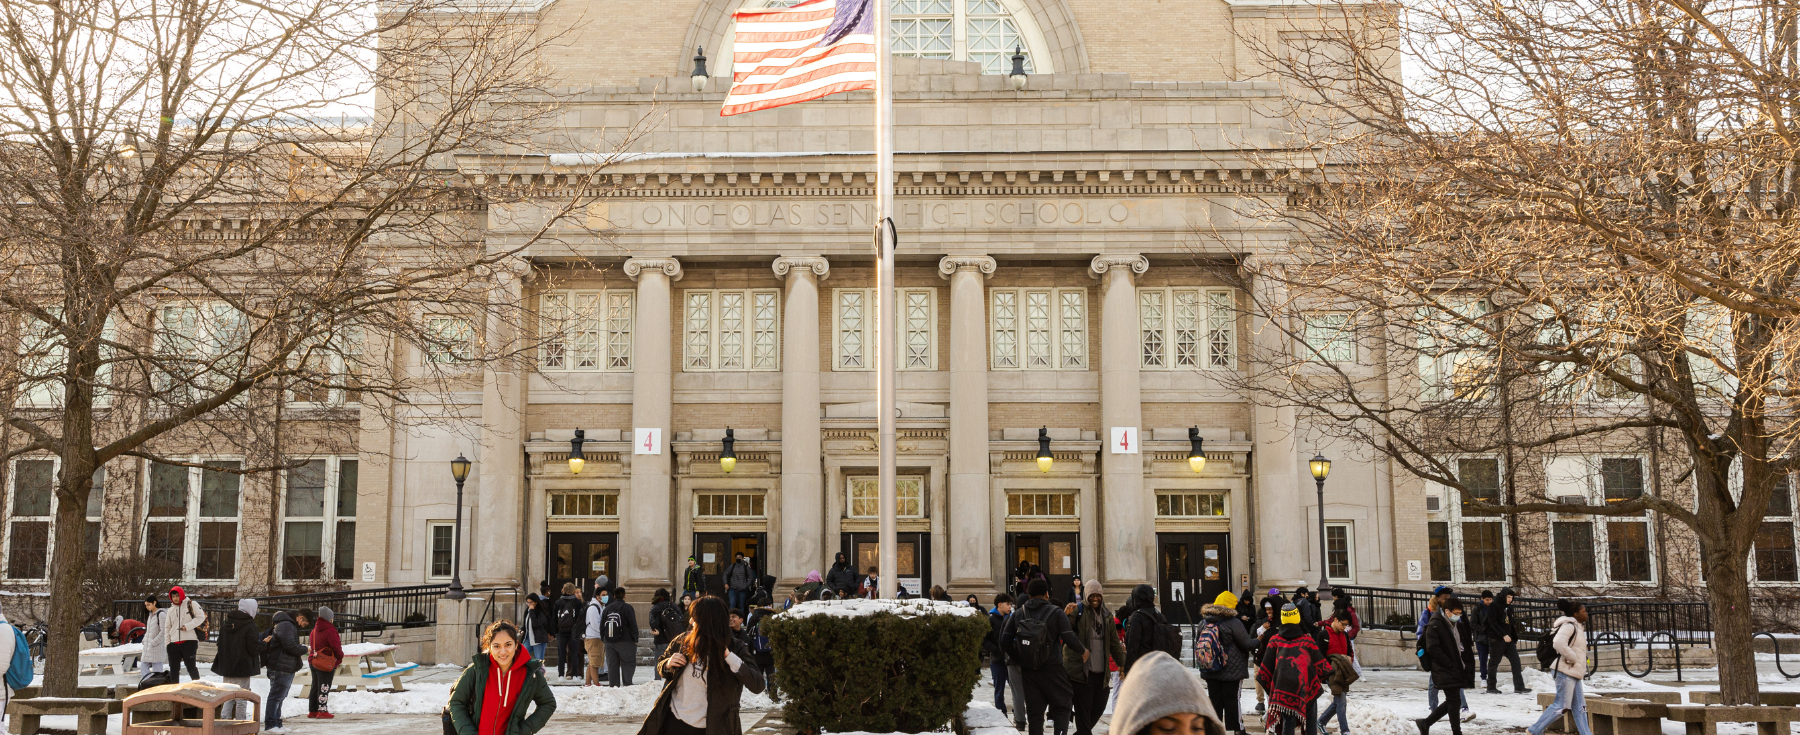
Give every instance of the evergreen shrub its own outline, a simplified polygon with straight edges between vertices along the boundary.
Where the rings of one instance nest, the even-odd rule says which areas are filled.
[[[926,732],[942,728],[965,710],[981,673],[980,646],[990,627],[985,614],[957,615],[950,611],[955,603],[920,600],[848,600],[805,603],[761,622],[773,650],[787,723],[803,732]]]

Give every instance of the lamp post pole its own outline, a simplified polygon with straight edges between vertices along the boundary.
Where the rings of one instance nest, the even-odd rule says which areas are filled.
[[[452,461],[452,471],[456,486],[456,504],[452,553],[452,578],[445,595],[445,599],[458,600],[465,599],[466,595],[460,577],[461,522],[462,518],[464,485],[471,462],[459,453],[459,457]]]
[[[1330,470],[1331,461],[1316,452],[1314,457],[1309,461],[1309,469],[1316,482],[1318,509],[1318,524],[1320,555],[1320,582],[1317,590],[1321,600],[1330,596],[1329,577],[1323,487]]]

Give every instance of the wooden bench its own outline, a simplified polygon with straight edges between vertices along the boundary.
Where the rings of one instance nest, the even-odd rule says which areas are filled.
[[[1668,718],[1675,721],[1685,723],[1687,735],[1717,735],[1717,724],[1722,722],[1737,723],[1755,723],[1759,735],[1787,735],[1790,731],[1790,723],[1800,719],[1800,708],[1781,706],[1682,705],[1668,707]]]
[[[1763,691],[1760,695],[1761,704],[1765,706],[1800,706],[1800,692],[1779,692]],[[1694,691],[1689,694],[1689,701],[1694,704],[1713,705],[1720,704],[1722,700],[1718,691]]]
[[[361,677],[368,680],[377,680],[383,678],[390,678],[394,691],[399,692],[405,691],[402,677],[411,673],[418,668],[418,664],[412,663],[400,666],[392,666],[380,670],[363,673]]]
[[[63,698],[35,697],[28,699],[15,699],[6,706],[6,713],[10,719],[8,731],[16,735],[36,735],[40,730],[42,716],[75,716],[77,720],[76,735],[106,735],[108,715],[121,712],[121,701],[107,698]]]
[[[1591,728],[1597,726],[1592,703],[1596,698],[1637,700],[1665,705],[1682,704],[1682,696],[1680,692],[1628,691],[1605,691],[1603,692],[1587,692],[1587,704]],[[1573,725],[1572,715],[1565,711],[1548,729],[1558,732],[1577,732]],[[1555,692],[1538,692],[1537,697],[1538,706],[1547,708],[1552,705],[1555,699]]]

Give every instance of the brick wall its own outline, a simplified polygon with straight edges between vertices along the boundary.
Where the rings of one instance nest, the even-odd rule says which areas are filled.
[[[704,403],[700,404],[675,404],[672,409],[672,430],[676,432],[691,431],[697,429],[716,429],[730,426],[735,428],[781,430],[782,405],[769,403],[748,404]]]

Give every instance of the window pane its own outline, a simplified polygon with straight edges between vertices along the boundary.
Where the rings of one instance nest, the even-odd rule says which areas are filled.
[[[196,577],[202,579],[233,579],[235,575],[237,522],[202,522],[199,526],[200,533]]]
[[[1191,290],[1178,290],[1173,292],[1173,320],[1174,366],[1188,368],[1197,368],[1201,366],[1200,350],[1201,314],[1200,292]]]
[[[577,294],[575,301],[575,307],[571,326],[573,333],[570,360],[574,369],[585,370],[594,370],[600,367],[601,334],[599,293]]]
[[[1148,290],[1139,293],[1141,358],[1143,367],[1157,368],[1166,366],[1164,336],[1164,292],[1159,290]]]
[[[1428,522],[1428,549],[1431,580],[1436,581],[1451,581],[1453,577],[1450,550],[1448,522]]]
[[[454,528],[448,525],[438,525],[432,527],[431,575],[435,577],[451,577],[452,557],[452,551]]]
[[[185,517],[187,513],[188,475],[188,468],[184,467],[157,463],[151,465],[150,491],[148,515],[154,517]]]
[[[353,518],[357,513],[358,460],[340,460],[336,504],[337,508],[336,515],[340,518]]]
[[[324,515],[326,472],[326,461],[321,459],[307,461],[289,470],[287,476],[286,517],[320,517]]]
[[[909,291],[904,294],[905,321],[906,361],[905,367],[911,369],[927,369],[933,367],[931,332],[933,317],[931,306],[932,291]]]
[[[1308,349],[1307,359],[1325,362],[1352,362],[1355,358],[1354,343],[1348,327],[1348,315],[1340,313],[1306,315],[1304,335]]]
[[[1500,581],[1505,579],[1503,524],[1498,522],[1465,522],[1461,524],[1465,576],[1466,581]]]
[[[995,368],[1019,368],[1017,339],[1017,293],[1010,291],[994,291],[993,295],[992,312],[993,334],[993,359]]]
[[[1350,577],[1351,566],[1348,527],[1341,525],[1329,525],[1325,528],[1327,552],[1327,574],[1328,578],[1346,579]]]
[[[1766,515],[1774,517],[1788,517],[1793,515],[1793,486],[1789,475],[1784,474],[1777,477]]]
[[[323,523],[315,521],[309,522],[290,522],[285,525],[282,566],[284,578],[298,580],[323,578],[322,541]]]
[[[1593,534],[1593,524],[1589,522],[1553,522],[1552,527],[1555,575],[1557,582],[1591,582],[1597,579]]]
[[[1061,311],[1058,323],[1061,335],[1061,366],[1065,368],[1081,368],[1086,366],[1086,332],[1085,289],[1069,289],[1058,292]]]
[[[540,367],[544,369],[562,369],[567,367],[566,345],[568,326],[567,294],[557,293],[540,296],[539,323],[539,345]]]
[[[1644,487],[1642,461],[1636,458],[1602,458],[1601,463],[1601,470],[1605,501],[1609,504],[1636,499],[1642,496]]]
[[[1797,573],[1794,528],[1793,523],[1784,522],[1766,522],[1760,525],[1755,542],[1756,580],[1764,582],[1783,581],[1800,581],[1800,577]]]
[[[13,504],[13,516],[50,516],[55,479],[55,463],[52,459],[38,460],[21,460],[15,463],[15,478]]]
[[[203,517],[218,517],[235,518],[238,514],[241,475],[211,470],[202,470],[202,480],[200,514]],[[207,467],[216,467],[224,469],[241,469],[241,462],[233,461],[205,462]]]
[[[164,521],[146,523],[146,556],[151,559],[161,560],[170,564],[177,573],[185,568],[184,549],[186,529],[186,522],[170,522]]]
[[[631,368],[633,317],[633,293],[607,293],[608,365],[609,369],[626,370]]]
[[[1051,295],[1048,291],[1033,291],[1025,293],[1026,359],[1025,367],[1035,369],[1053,368],[1056,364],[1052,356]]]
[[[751,308],[752,352],[750,369],[759,370],[776,370],[779,365],[779,329],[778,296],[773,292],[756,292],[751,295]]]
[[[1650,552],[1648,541],[1648,524],[1643,522],[1608,522],[1607,527],[1609,559],[1609,573],[1612,581],[1651,581]]]
[[[84,536],[84,553],[89,564],[94,563],[98,558],[102,527],[102,523],[97,521],[89,521],[85,523]]]
[[[48,521],[18,521],[10,524],[9,550],[6,577],[12,579],[42,579],[47,577],[47,568],[50,525]]]
[[[1236,309],[1232,291],[1209,291],[1207,295],[1208,327],[1208,367],[1218,369],[1235,369],[1235,323]]]
[[[846,290],[839,293],[839,333],[838,346],[840,367],[847,369],[860,369],[866,367],[864,354],[866,295],[863,291]]]
[[[1492,503],[1497,503],[1500,498],[1500,481],[1499,460],[1495,458],[1466,458],[1458,460],[1458,478],[1476,498]],[[1486,513],[1470,511],[1467,501],[1461,501],[1463,514],[1472,516],[1497,515],[1491,512]]]
[[[103,512],[105,489],[105,467],[95,469],[86,505],[86,517],[93,519],[99,519]]]
[[[686,334],[685,344],[686,348],[687,368],[703,370],[712,368],[711,352],[712,336],[712,306],[711,295],[706,292],[689,292],[687,297]]]
[[[334,578],[341,580],[349,580],[353,578],[354,569],[355,533],[356,525],[354,521],[339,521],[336,525],[334,540],[334,552],[335,556],[334,573]]]
[[[736,292],[720,292],[718,296],[718,370],[744,369],[745,313],[744,294]]]

